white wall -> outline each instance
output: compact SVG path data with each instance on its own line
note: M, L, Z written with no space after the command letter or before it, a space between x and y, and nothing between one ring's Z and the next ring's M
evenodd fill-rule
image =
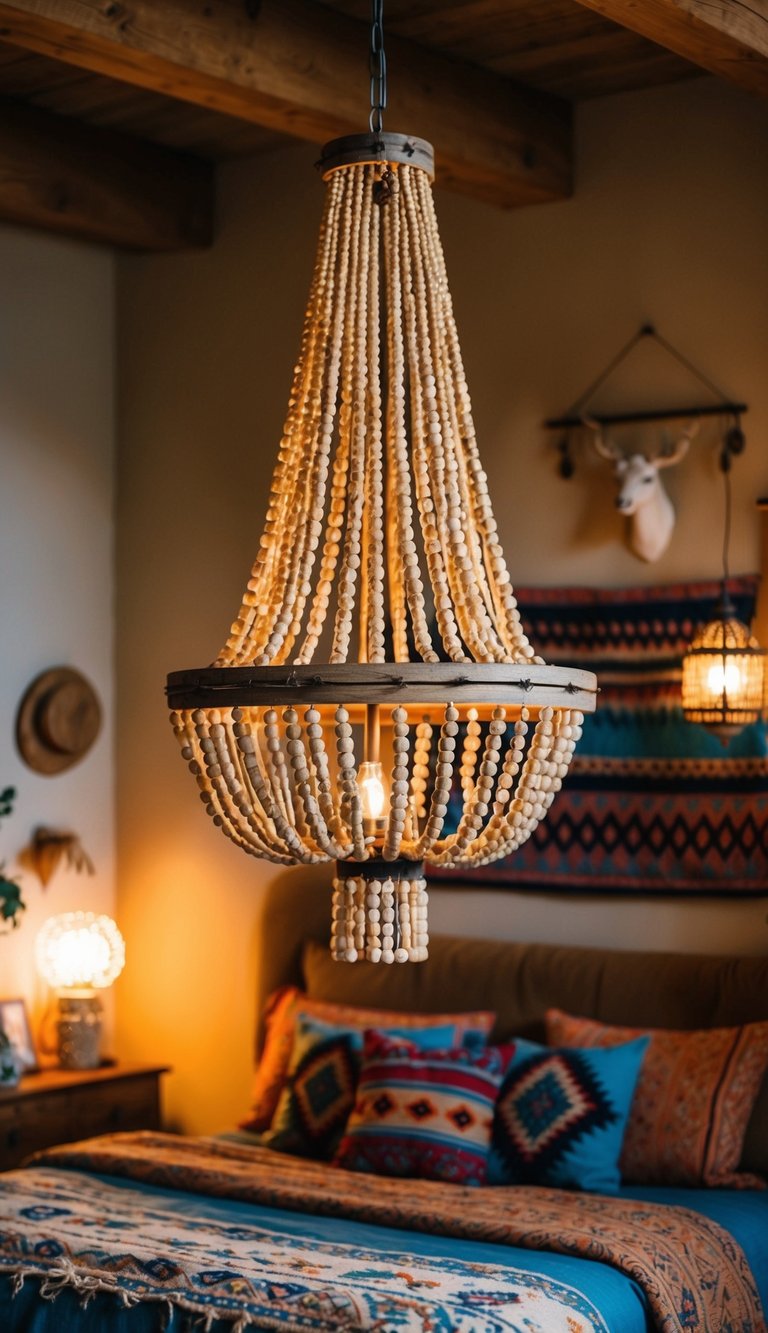
M0 230L0 499L0 786L13 785L19 792L14 814L0 824L0 857L14 873L16 855L38 823L77 832L96 865L94 878L61 870L44 891L31 873L23 872L23 890L28 909L17 932L0 939L0 997L22 996L38 1015L43 997L33 966L34 936L47 916L77 908L114 913L113 610L114 313L113 260L106 252L8 228ZM20 699L35 675L55 664L76 667L92 681L102 701L105 722L93 749L78 765L58 776L40 776L26 767L15 747L15 718Z
M178 1071L169 1088L172 1115L188 1128L209 1129L231 1124L247 1103L260 906L271 871L233 848L208 824L168 728L161 694L166 671L210 662L226 633L257 547L310 276L321 200L310 148L295 148L220 171L220 239L208 255L124 259L119 270L121 421L118 586L120 916L134 960L125 977L120 1027L123 1053L170 1060ZM669 479L680 514L674 545L657 567L640 566L624 549L607 478L584 459L573 482L560 481L541 419L565 408L641 321L649 319L730 393L749 401L749 447L735 474L733 569L754 569L758 547L754 499L768 488L768 248L766 241L768 107L709 79L676 87L596 101L578 109L577 192L571 201L508 214L447 194L437 201L484 458L514 581L525 584L623 584L717 575L722 507L714 434L703 434L692 459ZM433 897L432 927L488 935L645 947L762 952L768 943L764 903L591 901L452 890ZM692 387L655 360L642 362L616 389L615 403L687 395Z

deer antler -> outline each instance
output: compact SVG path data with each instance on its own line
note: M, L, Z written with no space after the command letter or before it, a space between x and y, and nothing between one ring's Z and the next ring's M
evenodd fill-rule
M582 416L582 422L592 433L592 443L599 456L607 461L618 462L623 456L622 451L612 442L605 439L602 425L592 417Z
M682 432L670 451L662 452L653 458L653 462L657 469L661 469L672 466L680 462L687 452L691 442L700 429L700 418L695 418Z

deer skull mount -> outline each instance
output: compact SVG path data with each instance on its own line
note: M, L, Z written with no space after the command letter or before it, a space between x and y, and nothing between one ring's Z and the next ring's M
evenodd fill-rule
M626 540L632 553L650 564L661 557L670 543L675 521L675 512L660 475L661 471L682 461L699 427L699 421L693 421L680 435L671 449L651 456L639 452L625 453L612 441L606 439L602 426L592 418L584 418L584 424L591 432L593 446L600 457L612 463L618 487L615 503L618 510L627 519Z

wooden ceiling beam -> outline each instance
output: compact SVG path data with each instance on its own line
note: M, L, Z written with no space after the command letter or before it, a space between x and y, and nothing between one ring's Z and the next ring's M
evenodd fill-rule
M581 5L650 40L701 67L755 93L768 97L768 0L751 0L748 4L738 0L577 0Z
M309 0L263 0L252 4L231 0L0 0L0 41L319 144L335 136L366 130L368 115L368 26ZM386 128L415 134L434 142L441 185L500 205L518 205L568 197L571 191L571 132L569 103L550 95L521 89L499 75L456 61L404 39L387 36L390 100Z
M208 246L213 240L213 168L199 160L110 131L94 127L21 103L4 99L0 101L0 221L138 251L170 251Z

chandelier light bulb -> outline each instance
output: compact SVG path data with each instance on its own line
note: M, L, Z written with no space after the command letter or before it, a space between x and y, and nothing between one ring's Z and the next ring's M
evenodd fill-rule
M386 793L384 783L383 769L380 762L363 761L359 769L359 781L362 810L365 819L376 821L382 818L386 803Z

